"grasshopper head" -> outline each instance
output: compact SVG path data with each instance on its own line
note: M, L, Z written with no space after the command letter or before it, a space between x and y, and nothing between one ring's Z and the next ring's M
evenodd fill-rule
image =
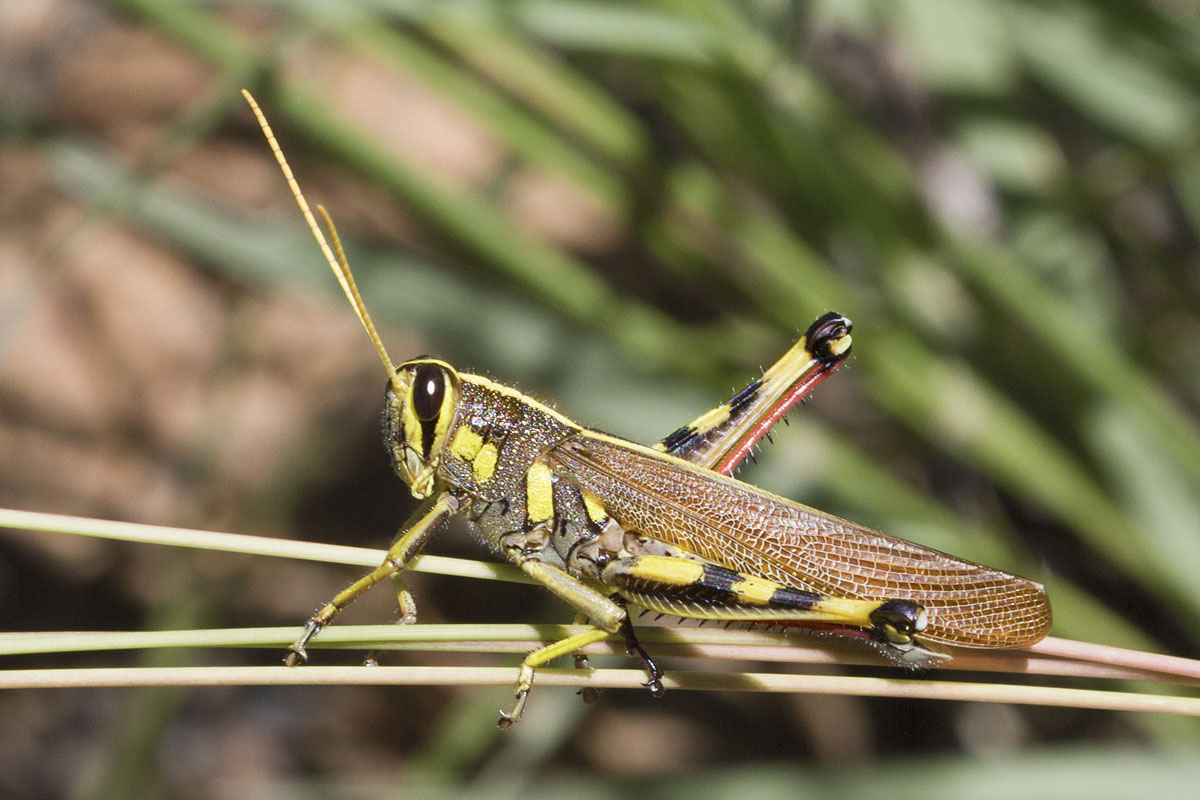
M460 379L455 369L443 361L423 357L400 364L387 386L385 412L385 444L391 456L396 474L409 485L414 496L421 500L432 493L442 447L457 410L460 393Z

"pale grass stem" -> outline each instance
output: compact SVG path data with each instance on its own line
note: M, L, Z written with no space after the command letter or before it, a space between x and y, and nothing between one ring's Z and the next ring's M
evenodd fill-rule
M1200 715L1200 697L1003 683L969 683L908 676L901 679L830 675L670 670L665 685L676 689L840 694L1000 702ZM513 667L307 667L300 669L273 667L237 667L34 669L0 671L0 688L160 685L296 684L507 685L514 679ZM1023 651L955 651L950 670L1200 685L1200 661L1051 637ZM381 550L0 509L0 527L19 531L68 534L373 567L384 557ZM870 654L829 647L830 642L762 632L648 625L639 627L639 638L663 656L811 664L817 666L878 664ZM414 625L333 626L315 643L325 647L521 653L569 634L573 626L551 625ZM0 656L169 647L281 647L295 638L296 627L218 630L0 634ZM627 669L565 670L543 669L538 672L539 685L590 686L600 688L633 688L645 681L642 671ZM419 555L408 569L464 577L530 582L513 567L461 559ZM621 646L605 642L588 648L589 654L621 654Z

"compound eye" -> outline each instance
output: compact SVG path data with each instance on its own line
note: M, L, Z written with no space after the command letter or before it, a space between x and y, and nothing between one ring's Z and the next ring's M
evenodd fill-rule
M413 410L418 420L422 422L429 422L435 420L440 412L445 394L445 373L440 367L430 364L425 364L417 367L413 380L412 391Z

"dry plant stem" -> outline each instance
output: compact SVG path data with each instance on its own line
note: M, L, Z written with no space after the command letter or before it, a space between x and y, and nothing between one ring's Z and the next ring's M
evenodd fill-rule
M369 567L378 566L384 555L384 550L247 535L95 519L0 508L0 527L18 530L81 535L118 540L186 547ZM525 583L533 582L514 567L449 557L417 555L406 566L406 570Z
M546 641L584 631L580 626L487 625L342 625L326 631L317 646L329 648L451 652L525 653L542 646ZM878 659L871 654L832 648L826 643L759 631L713 630L659 626L641 626L639 635L643 642L653 645L656 656L805 664L817 666L879 666ZM281 647L295 637L295 627L123 632L30 632L0 633L0 656L171 647ZM999 653L960 651L946 670L981 671L1137 681L1168 681L1189 685L1200 685L1200 679L1149 670L1030 654L1021 650ZM587 655L624 655L621 643L600 642L583 649ZM1184 659L1182 666L1197 666Z
M1200 661L1179 657L1133 650L1054 637L1047 638L1026 648L1031 653L1121 667L1173 676L1186 677L1200 680Z
M999 684L972 684L941 681L752 673L672 672L663 679L667 689L838 694L858 696L881 696L937 700L957 700L1113 710L1146 711L1200 716L1200 699L1117 692ZM0 688L62 688L107 686L292 685L341 684L404 685L511 685L514 669L495 667L355 667L312 667L290 670L283 667L218 667L16 670L0 673ZM639 670L579 670L543 669L538 672L538 685L605 688L641 688L646 676Z
M30 531L64 533L134 541L365 566L376 566L383 557L380 550L296 541L247 535L174 528L0 508L0 527ZM954 667L963 669L1153 680L1169 677L1200 679L1200 661L1050 637L1024 650L989 652L955 650ZM416 556L407 568L418 571L530 583L528 578L510 566L433 556ZM834 653L787 659L744 651L741 655L731 653L726 656L767 660L802 660L854 664L856 654ZM1129 669L1130 673L1112 672L1094 667L1074 667L1083 664L1104 665ZM1056 666L1045 659L1034 660L1032 656L1048 656L1073 666ZM377 645L387 647L386 636ZM693 650L696 655L717 654ZM805 648L787 647L799 653Z

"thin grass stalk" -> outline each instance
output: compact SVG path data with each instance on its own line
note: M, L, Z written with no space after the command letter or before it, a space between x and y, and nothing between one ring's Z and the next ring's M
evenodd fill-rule
M261 555L321 560L320 554L329 555L334 563L374 566L382 560L384 551L274 539L263 537L108 521L0 508L0 527L75 534ZM1052 637L1026 650L992 654L960 652L952 663L993 671L1159 680L1168 678L1187 684L1200 679L1200 661L1059 639ZM554 631L526 626L466 626L457 631L445 626L368 626L370 637L358 646L388 646L409 636L409 644L421 637L460 644L519 637L523 650L542 641L561 638L567 629L557 625ZM277 646L291 640L295 628L249 629L238 632L146 632L142 634L109 634L108 645L122 647L190 646L227 644ZM737 642L735 636L757 632L722 631L696 632L649 627L641 637L648 643L665 636L665 643L702 647L693 654L734 658L763 658L763 649L722 652L704 648L731 643L761 648L764 644L789 645L783 650L801 650L792 642L759 639ZM38 643L42 652L105 649L104 634L14 634L0 638L0 653L39 652L28 645ZM423 570L469 577L529 581L514 569L460 559L423 556L418 563ZM1053 668L1029 658L1029 652L1081 665L1093 662L1117 668L1116 672L1098 671L1093 667L1074 671L1060 664ZM341 643L364 631L344 626L330 630L321 638L326 644ZM856 663L837 655L830 658L838 664ZM78 637L72 646L70 636Z
M1052 637L1024 651L958 651L947 670L1177 683L1184 685L1200 685L1200 661L1090 644ZM340 625L324 630L312 649L354 649L455 652L523 653L585 630L585 626L536 624L421 624L402 626L393 625ZM718 659L832 666L879 666L879 659L872 654L838 647L839 641L761 631L652 625L639 627L639 639L664 657ZM99 651L120 651L180 647L237 647L282 648L296 638L298 627L207 629L122 632L100 631L0 633L0 656ZM582 649L588 655L624 656L623 640L617 636Z
M1069 688L862 677L673 671L663 677L665 688L707 691L746 691L779 693L836 694L934 700L955 700L1166 713L1200 716L1200 699ZM309 667L294 669L279 667L258 667L100 668L12 670L0 674L0 688L76 688L146 686L278 685L511 685L514 677L512 667ZM642 689L646 677L642 671L629 669L569 670L541 669L537 676L538 685L551 686Z

